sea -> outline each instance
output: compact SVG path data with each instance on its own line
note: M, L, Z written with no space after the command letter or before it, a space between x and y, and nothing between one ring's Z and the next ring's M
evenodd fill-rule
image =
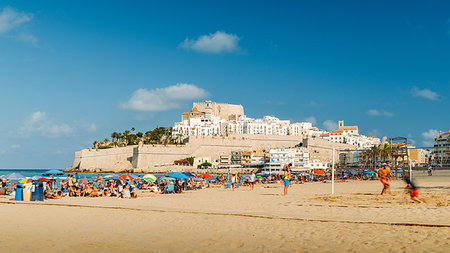
M6 168L0 168L0 176L12 173L17 173L25 177L26 178L30 178L34 176L43 176L44 173L51 169L37 168L16 169ZM79 177L83 180L85 176L88 181L92 181L96 179L99 174L103 175L107 175L112 173L78 173ZM65 180L69 174L73 175L76 173L63 173L65 174L59 176L55 176L56 179ZM131 174L127 173L127 175L132 175L135 179L136 177L146 175L144 174L137 174L135 173ZM119 176L124 174L118 173L115 174L119 175ZM157 176L156 173L155 176Z

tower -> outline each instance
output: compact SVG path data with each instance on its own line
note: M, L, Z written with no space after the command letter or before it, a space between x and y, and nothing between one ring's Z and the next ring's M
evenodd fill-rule
M340 121L339 122L339 128L344 127L344 121L342 120Z

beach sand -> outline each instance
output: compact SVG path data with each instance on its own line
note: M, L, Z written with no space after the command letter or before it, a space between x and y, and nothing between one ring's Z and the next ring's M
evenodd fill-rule
M422 188L419 196L427 203L415 204L403 192L404 184L401 180L392 182L392 195L379 196L382 187L380 181L357 181L339 182L335 184L336 195L330 195L331 183L317 183L295 184L290 188L288 196L283 196L282 184L271 185L278 188L264 188L258 184L252 192L246 186L233 191L228 189L216 188L194 191L173 195L158 195L154 197L134 199L96 198L66 198L41 202L17 202L0 199L0 224L3 232L0 238L0 252L12 252L20 250L26 252L112 252L315 252L450 252L450 171L437 171L433 177L427 177L421 172L416 173L417 182Z

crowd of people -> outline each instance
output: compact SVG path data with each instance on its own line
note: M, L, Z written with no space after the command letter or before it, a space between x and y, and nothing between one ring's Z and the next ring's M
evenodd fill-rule
M78 173L68 175L64 179L51 177L45 180L44 185L44 199L57 199L65 197L104 197L133 198L142 197L149 193L154 194L175 193L212 187L220 187L225 185L226 188L230 188L234 191L237 187L247 186L253 191L256 184L269 184L282 183L284 186L284 195L288 195L288 188L293 184L300 184L313 181L326 182L331 179L331 173L322 171L306 172L293 173L291 169L292 164L286 164L281 173L260 173L256 174L253 172L249 175L243 175L239 173L230 174L226 175L222 174L205 178L200 178L193 175L184 179L165 177L161 180L150 180L142 179L140 175L135 178L128 175L124 176L105 176L99 173L94 180L81 179ZM382 195L389 191L390 185L390 181L393 176L390 169L390 163L386 162L376 173L372 172L349 170L343 170L335 172L335 179L344 181L349 179L360 180L371 180L379 178L383 186ZM417 202L422 202L418 198L418 187L408 176L402 175L407 185L406 189L410 194L412 199ZM15 184L8 180L2 179L0 182L0 195L6 195L15 191Z

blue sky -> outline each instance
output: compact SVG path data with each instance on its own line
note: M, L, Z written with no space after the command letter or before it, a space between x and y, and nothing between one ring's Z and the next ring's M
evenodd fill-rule
M320 128L333 128L338 120L344 120L349 125L357 124L363 134L389 137L405 136L418 146L428 145L435 134L449 129L450 63L450 5L447 1L389 1L368 3L364 1L263 1L256 4L252 1L155 1L151 3L123 1L1 1L0 10L0 168L67 167L72 164L75 151L91 146L94 140L102 140L114 131L123 131L133 127L142 132L158 126L171 126L194 101L210 100L244 105L246 114L251 117L270 115L299 122L309 120Z

